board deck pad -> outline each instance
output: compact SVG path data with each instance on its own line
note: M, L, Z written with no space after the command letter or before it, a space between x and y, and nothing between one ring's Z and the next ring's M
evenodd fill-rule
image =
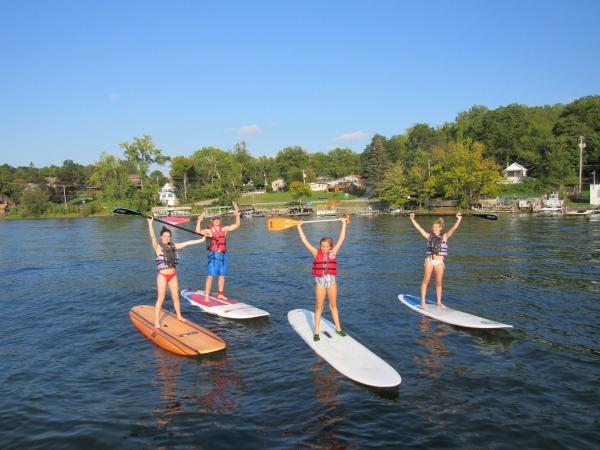
M205 303L205 292L202 290L195 290L185 289L181 291L181 296L188 300L191 305L196 306L208 313L232 319L249 319L269 316L268 312L231 298L224 300L219 299L213 295L209 295L209 301Z
M198 325L186 318L186 322L179 321L175 315L163 309L161 313L160 324L160 329L154 328L154 305L139 305L132 308L129 313L130 319L135 327L146 337L162 348L180 355L191 356L196 356L226 349L225 341L212 332Z
M320 341L313 341L314 329L314 313L304 309L295 309L288 312L288 321L294 329L306 343L310 347L321 357L339 372L352 380L365 385L383 388L397 387L401 382L401 378L397 371L382 359L349 335L342 337L336 334L336 328L332 323L322 317L320 323Z
M455 310L447 306L444 308L439 308L436 303L428 300L424 310L421 306L421 302L420 298L410 295L400 294L398 297L401 302L413 310L423 315L449 324L468 328L491 329L509 329L514 327L511 325L505 324L486 319L481 317Z

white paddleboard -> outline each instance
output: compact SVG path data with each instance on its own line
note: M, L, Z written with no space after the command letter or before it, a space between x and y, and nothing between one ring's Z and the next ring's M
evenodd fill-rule
M203 290L195 290L185 289L181 291L181 296L188 300L190 304L198 307L208 313L232 319L248 319L269 316L269 313L261 309L254 307L231 298L225 300L221 300L210 294L208 303L205 302L205 294Z
M438 307L437 304L428 300L424 309L421 306L421 299L414 296L400 294L398 297L401 302L413 310L421 314L437 320L454 325L468 328L491 329L505 329L512 328L514 326L493 321L447 307L443 308Z
M295 309L288 312L288 321L301 338L320 356L338 371L352 380L370 386L385 388L398 386L401 382L401 378L397 371L384 361L349 335L342 337L336 334L336 328L332 323L321 317L320 326L320 341L313 341L314 329L314 313L304 309Z

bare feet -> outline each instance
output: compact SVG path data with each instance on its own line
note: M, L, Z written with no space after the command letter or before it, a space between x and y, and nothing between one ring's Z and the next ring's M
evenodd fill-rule
M225 301L229 299L222 294L220 294L216 297L220 300L221 300Z
M178 316L177 319L182 322L186 322L188 321L181 316Z
M438 308L442 309L446 308L446 307L443 303L439 302L437 304Z
M210 304L210 299L208 294L206 295L205 296L204 302L208 304L209 302Z
M425 299L424 301L423 299L421 302L421 308L424 309L425 309L426 303Z
M160 329L160 324L159 323L155 323L154 326L155 328Z

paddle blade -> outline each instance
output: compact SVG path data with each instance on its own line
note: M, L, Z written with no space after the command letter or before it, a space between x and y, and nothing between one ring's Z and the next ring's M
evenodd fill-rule
M496 220L498 219L497 215L491 214L480 214L476 213L478 214L471 214L472 216L486 219L491 220Z
M351 223L350 216L350 214L347 214L346 217L346 223L349 224Z
M268 231L278 231L288 229L293 227L302 222L303 221L286 218L270 218L267 222Z
M113 211L113 213L117 214L130 215L138 215L143 216L143 214L138 211L133 210L125 208L115 208Z

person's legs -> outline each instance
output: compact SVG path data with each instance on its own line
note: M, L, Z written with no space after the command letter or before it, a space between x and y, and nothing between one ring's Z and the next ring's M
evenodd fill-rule
M319 334L320 321L324 307L324 303L326 292L326 288L317 282L315 285L315 329L314 333L317 337Z
M205 286L205 303L209 303L209 298L211 287L212 287L213 277L212 275L208 275L206 279Z
M424 274L421 287L421 307L424 308L426 303L426 299L427 289L431 276L433 269L433 265L429 259L426 259L424 266Z
M438 261L434 268L435 273L436 277L436 289L437 303L439 307L445 308L442 302L442 286L443 276L445 267L443 261Z
M169 282L168 284L171 294L173 301L174 307L178 320L185 321L181 313L180 301L179 294L179 290L178 277L175 275Z
M327 295L329 302L329 306L335 326L337 331L342 331L342 329L339 317L339 313L337 307L337 284L334 280L330 287L326 288Z
M167 282L166 278L159 273L157 276L157 300L155 306L155 319L154 324L155 328L160 328L160 324L159 322L160 318L160 314L162 310L162 306L166 295Z

